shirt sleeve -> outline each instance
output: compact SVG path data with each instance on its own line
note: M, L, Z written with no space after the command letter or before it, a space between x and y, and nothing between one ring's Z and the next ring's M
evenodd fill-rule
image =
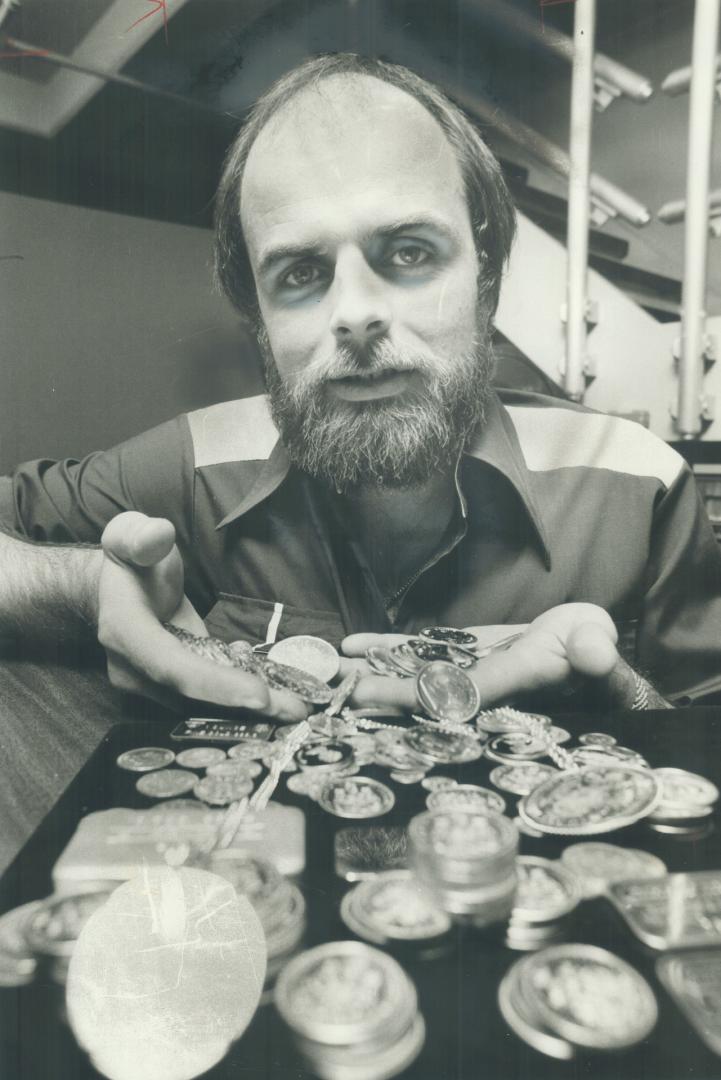
M193 453L186 418L179 417L106 451L94 453L79 461L71 459L62 461L38 460L20 465L12 474L12 512L15 518L8 523L13 530L35 541L59 543L98 543L106 524L121 511L136 510L154 516L168 517L175 524L181 546L189 541L191 531Z
M637 659L640 669L649 676L658 690L676 704L690 703L710 694L721 691L721 549L717 543L690 469L686 465L660 500L655 511L648 567L647 588L637 637Z

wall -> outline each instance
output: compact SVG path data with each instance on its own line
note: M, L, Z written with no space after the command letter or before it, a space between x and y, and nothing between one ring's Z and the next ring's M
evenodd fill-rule
M229 305L211 290L210 259L211 234L206 230L155 222L0 193L0 321L2 325L0 364L0 473L29 458L76 456L110 445L188 409L257 390L258 382L253 351Z

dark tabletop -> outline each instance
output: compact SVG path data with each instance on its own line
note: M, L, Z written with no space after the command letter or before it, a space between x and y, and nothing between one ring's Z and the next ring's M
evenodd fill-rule
M421 1080L584 1078L591 1080L721 1080L721 1060L705 1048L657 981L653 967L658 955L637 942L604 899L583 902L573 918L567 939L601 945L626 958L649 979L658 999L660 1014L656 1029L648 1041L624 1053L584 1055L569 1063L554 1061L528 1048L511 1033L497 1012L496 993L501 976L520 955L504 947L500 934L457 930L449 952L431 959L409 952L398 957L416 984L429 1033L424 1051L406 1075ZM107 727L101 743L0 880L0 911L51 892L50 869L84 813L113 806L146 807L152 804L134 791L135 776L116 767L116 756L124 749L149 743L180 748L168 736L177 719L143 704L148 714L137 722L107 728L111 712L88 714L70 742L73 747ZM58 1016L63 994L46 977L28 988L0 992L0 1076L28 1080L56 1080L97 1076ZM612 715L603 718L563 717L563 724L575 733L600 728L616 735L623 744L640 750L652 765L684 767L721 783L721 709L698 709L656 713ZM338 917L339 900L348 886L333 875L332 846L334 831L350 823L324 814L316 805L287 792L281 783L279 798L305 810L307 823L307 868L300 882L307 901L309 922L305 945L351 936ZM209 1077L256 1077L300 1080L304 1077L272 1006L260 1008L249 1030ZM721 867L721 835L713 826L705 836L684 839L659 835L642 823L601 839L643 848L662 857L671 871ZM382 823L404 823L423 808L425 793L421 787L393 784L397 805ZM521 837L521 852L556 858L569 840ZM487 783L490 761L435 770L468 781ZM99 706L98 686L81 673L78 685L91 710ZM46 763L44 798L49 798L55 777ZM80 754L62 759L66 776ZM367 767L363 772L387 780L385 771ZM48 706L48 722L55 707L64 708L61 697ZM23 699L22 680L18 678L18 700ZM115 702L121 715L129 706Z

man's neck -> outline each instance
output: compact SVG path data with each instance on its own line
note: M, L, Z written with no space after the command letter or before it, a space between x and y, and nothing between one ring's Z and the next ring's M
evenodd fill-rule
M458 500L454 472L450 471L432 475L423 485L405 489L387 488L380 484L366 486L342 498L350 530L361 546L383 594L389 596L399 588L436 553L452 519Z

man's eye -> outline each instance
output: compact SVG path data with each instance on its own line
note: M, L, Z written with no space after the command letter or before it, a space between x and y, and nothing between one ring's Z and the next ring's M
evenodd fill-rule
M414 267L422 265L428 261L430 257L429 251L417 245L405 245L396 249L391 255L389 261L390 265L397 267Z
M291 288L301 289L306 288L317 283L320 279L322 275L320 268L312 264L302 264L293 268L284 275L282 279L282 284Z

